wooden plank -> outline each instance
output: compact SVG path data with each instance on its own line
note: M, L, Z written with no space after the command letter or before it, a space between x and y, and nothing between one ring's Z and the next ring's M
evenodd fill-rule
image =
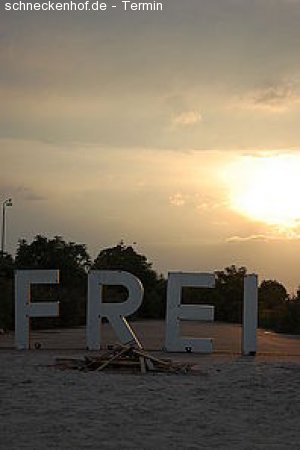
M146 372L145 358L141 356L139 357L141 372L143 374L147 373Z
M150 359L149 358L145 358L146 366L147 367L149 371L154 371L155 369L154 365Z
M137 356L142 356L152 361L165 366L169 366L173 363L170 361L166 361L155 357L151 355L144 351L137 349L132 349L132 351L133 353L139 355Z
M123 347L121 351L116 354L108 360L99 366L96 370L99 371L103 370L103 369L109 365L111 361L113 361L117 359L122 355L131 350L131 349L127 347Z
M139 368L140 366L140 361L138 360L128 360L123 359L119 360L115 360L110 362L111 367L112 366L119 367L134 367Z
M110 365L115 368L123 369L140 369L141 373L144 374L148 371L170 373L185 373L192 369L191 368L190 364L174 362L169 359L161 359L151 355L144 350L132 346L120 344L115 346L109 351L101 355L88 355L79 360L79 358L65 357L56 358L56 365L62 369L76 369L82 371L94 370L101 371L105 368Z

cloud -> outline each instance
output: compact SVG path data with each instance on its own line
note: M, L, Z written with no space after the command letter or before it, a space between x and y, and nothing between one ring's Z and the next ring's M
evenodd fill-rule
M11 197L12 199L23 200L32 202L39 201L45 201L47 198L39 193L36 192L32 189L24 185L14 185L2 184L1 186L0 184L0 189L2 193L2 197Z
M198 124L202 122L202 116L200 112L193 110L189 111L186 111L179 114L174 117L172 121L173 126L177 127L178 126L184 127L197 125Z
M271 86L254 94L253 99L253 106L259 108L267 109L273 111L278 112L286 110L295 99L293 99L293 93L290 87L284 86Z
M245 0L190 0L183 5L181 1L173 0L162 15L114 15L42 15L38 20L32 15L25 15L20 22L18 15L6 15L1 18L0 55L1 64L0 93L3 111L0 115L0 134L6 138L37 139L62 144L76 142L97 144L105 148L152 148L186 150L194 149L199 150L265 147L292 145L299 142L298 123L293 119L278 136L267 126L255 123L256 117L250 112L250 121L237 114L228 114L227 106L236 93L249 90L274 76L281 77L280 69L287 75L299 72L298 49L300 30L294 8L281 6L279 1L256 0L252 2ZM239 102L239 107L269 111L284 110L284 99L292 102L293 90L268 86L251 93Z
M219 200L211 198L207 198L202 200L200 199L198 205L197 203L196 209L199 211L215 211L219 209L226 208L227 204L227 202L223 200L221 195L221 201L219 198Z
M219 198L216 194L214 195L203 194L198 192L191 192L185 193L178 192L169 196L169 201L170 205L177 207L187 206L191 209L200 213L209 213L226 208L226 203L223 199L221 194L219 192Z
M186 196L180 193L175 193L177 194L172 195L169 197L169 201L172 206L181 207L185 205L186 203Z
M266 242L270 240L274 240L274 237L272 237L268 235L260 234L256 234L258 235L252 234L254 235L244 236L236 236L238 235L232 236L226 239L226 242L231 243L241 242L256 241L261 241Z
M227 238L225 242L230 243L256 242L292 241L300 241L300 234L295 230L283 228L277 227L279 228L274 228L273 233L261 234L252 234L247 236L243 236L235 235Z
M247 109L258 110L273 113L284 113L300 103L300 95L298 83L292 82L285 83L284 82L276 84L270 84L256 89L248 93L241 99L235 102L235 106Z
M45 201L46 199L46 197L40 194L35 192L29 188L28 188L25 186L18 186L16 189L16 193L17 195L25 200L30 201Z

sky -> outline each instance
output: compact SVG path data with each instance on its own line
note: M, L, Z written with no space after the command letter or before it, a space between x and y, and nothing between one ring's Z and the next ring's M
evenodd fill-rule
M121 1L116 1L117 8L104 11L61 12L32 12L6 11L2 0L0 6L0 202L12 197L14 205L7 210L6 250L14 254L20 237L31 241L37 233L50 237L61 235L68 241L86 243L92 258L102 249L116 244L121 240L147 256L159 273L173 270L206 272L220 270L229 265L246 266L249 272L258 273L260 279L277 279L293 293L300 284L300 129L299 124L300 102L300 0L164 0L163 11L123 11Z

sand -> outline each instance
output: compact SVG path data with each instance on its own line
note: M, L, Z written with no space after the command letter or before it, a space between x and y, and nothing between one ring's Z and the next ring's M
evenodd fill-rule
M300 339L271 336L269 352L267 347L255 358L245 358L230 349L230 336L238 332L235 326L224 325L222 343L226 342L229 349L221 350L210 356L179 354L171 355L176 360L190 359L196 365L192 375L136 375L130 374L66 371L60 371L52 366L56 356L84 355L84 349L61 350L60 333L39 335L49 337L52 348L56 341L57 349L21 352L7 348L8 341L2 340L0 352L0 449L10 449L146 449L300 449L300 350ZM156 332L153 336L153 347L162 329L162 324L152 321L148 326L148 331ZM68 330L69 337L80 334L78 330ZM283 340L286 346L278 344L275 339ZM260 337L263 345L263 331ZM288 355L292 347L293 355ZM152 338L148 334L149 344Z

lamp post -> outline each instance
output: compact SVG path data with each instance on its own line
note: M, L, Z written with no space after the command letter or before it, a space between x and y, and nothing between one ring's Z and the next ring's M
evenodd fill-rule
M12 205L12 200L13 199L9 198L2 203L2 225L1 244L1 251L2 255L4 254L5 250L5 241L6 223L6 207L11 207Z

